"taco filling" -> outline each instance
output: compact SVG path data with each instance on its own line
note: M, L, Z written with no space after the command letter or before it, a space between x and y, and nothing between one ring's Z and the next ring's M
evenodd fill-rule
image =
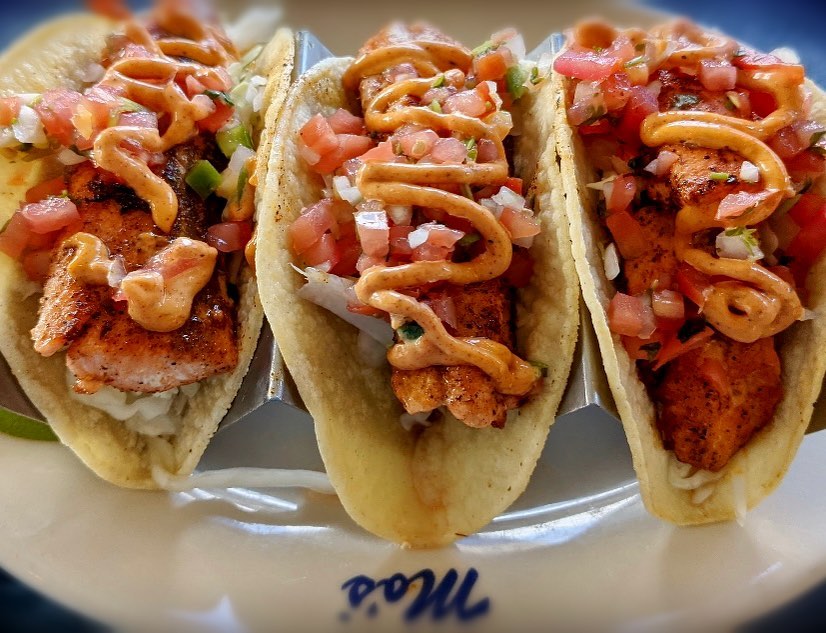
M585 22L572 31L568 48L555 60L554 70L570 79L566 93L568 121L576 128L597 178L589 187L599 192L599 218L606 235L603 258L606 276L617 288L608 308L608 326L622 341L654 403L663 446L675 454L680 474L709 470L695 482L710 481L753 436L771 421L783 394L778 337L797 321L807 318L805 284L808 271L826 246L826 200L806 190L826 169L825 127L811 120L803 67L792 58L757 53L683 20L646 31L636 29L621 31L598 22Z
M344 88L361 102L359 115L340 109L328 116L316 114L300 129L299 151L310 169L325 179L325 198L304 208L289 229L291 251L306 267L308 282L298 294L331 310L363 330L365 341L377 340L379 362L390 361L393 391L412 421L425 423L441 406L470 427L504 426L508 411L514 409L537 387L542 370L515 354L514 290L528 285L534 264L528 251L540 229L519 179L511 177L506 143L513 126L511 107L538 82L537 73L523 63L524 45L515 31L501 32L472 52L427 25L406 26L395 24L368 41L343 77Z
M255 170L252 130L262 104L265 79L251 73L260 46L241 57L210 15L195 15L184 10L182 3L164 2L151 12L146 21L128 20L122 30L110 36L101 61L81 69L85 87L79 90L56 87L41 94L19 94L0 99L0 143L6 152L20 152L32 158L54 155L63 167L63 174L32 187L0 236L0 250L20 262L28 277L43 290L38 320L31 333L35 350L45 358L64 351L74 398L140 425L168 412L177 393L192 394L193 386L205 379L234 370L239 361L236 306L243 252L253 234L253 188L249 181ZM150 435L175 431L157 422L139 428Z

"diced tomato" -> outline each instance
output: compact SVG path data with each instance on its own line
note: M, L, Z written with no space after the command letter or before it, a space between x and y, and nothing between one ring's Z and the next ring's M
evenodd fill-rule
M374 161L379 162L394 162L396 155L393 149L393 144L389 141L385 141L380 143L375 147L364 152L359 157L362 162L370 162Z
M799 227L804 227L812 220L822 215L826 214L826 198L812 193L804 193L798 201L788 212L789 215Z
M720 60L707 59L701 61L699 72L699 79L705 89L711 91L718 91L733 90L736 83L737 73L737 69L726 61Z
M463 91L450 96L445 101L442 105L444 113L460 113L472 117L479 117L486 113L489 108L485 99L475 90L470 91Z
M700 308L704 306L705 301L708 294L712 288L711 278L688 264L682 263L678 269L675 280L681 293Z
M21 263L25 273L30 280L41 284L45 282L48 277L48 273L52 254L50 249L48 250L40 250L27 253L23 256Z
M746 54L735 57L732 62L734 66L745 70L768 71L772 71L782 75L783 79L796 83L803 83L805 76L804 66L797 64L789 64L785 63L777 57L772 55L751 52Z
M826 157L819 155L812 151L804 151L792 158L784 161L792 179L798 182L802 182L809 178L814 179L826 172Z
M28 190L25 195L25 199L27 203L32 203L39 202L50 196L60 196L66 189L66 184L63 176L39 183Z
M623 258L628 259L633 259L643 254L648 249L648 244L641 226L637 220L627 211L610 214L606 219L606 223Z
M810 219L807 223L795 236L791 241L787 250L787 254L795 258L795 261L803 264L809 266L816 261L826 247L826 215L822 211Z
M523 191L523 180L520 178L512 177L508 177L505 182L503 186L520 195L522 195Z
M26 248L32 235L27 223L20 212L16 212L11 218L0 235L0 251L6 254L13 259L19 259Z
M440 293L427 299L423 302L431 308L436 315L446 324L455 329L457 325L455 304L453 298L444 293Z
M743 191L728 195L723 198L719 204L715 219L722 220L733 217L738 217L747 211L764 202L771 199L779 199L780 193L775 190L765 190L760 192L754 193Z
M440 261L448 259L453 249L448 247L432 245L429 241L413 249L411 257L412 261Z
M336 149L339 144L335 133L326 118L320 114L316 114L302 127L299 133L301 140L309 147L319 154L323 155Z
M347 276L354 275L357 271L356 266L362 252L361 245L358 240L354 221L340 226L340 236L336 243L338 260L332 267L329 272L341 276Z
M673 360L679 356L691 350L701 346L714 335L714 331L709 327L705 327L705 329L691 337L684 342L680 341L679 337L675 335L664 344L657 356L656 362L652 369L657 370L667 363Z
M338 147L335 150L322 156L321 159L311 168L316 172L322 174L331 173L340 167L344 162L360 156L363 162L373 144L372 138L364 136L345 134L341 134L337 136Z
M609 326L612 332L626 336L648 338L654 331L656 327L655 316L651 307L639 297L627 295L619 292L614 295L609 305L608 312Z
M762 118L764 118L768 116L777 109L777 104L775 98L770 92L751 91L749 94L752 112Z
M614 179L610 197L607 201L607 211L611 214L626 210L630 205L636 195L637 187L636 178L630 174L625 174Z
M346 134L363 135L365 132L364 119L354 115L348 111L340 108L334 114L327 118L328 123L333 132L337 134Z
M86 0L85 2L88 9L93 12L115 20L124 20L131 17L131 12L125 0Z
M770 146L780 158L785 159L793 158L808 148L808 144L802 142L795 130L790 126L781 129L777 134L767 142Z
M631 95L624 109L618 131L620 137L627 142L635 142L639 141L640 128L644 119L651 114L657 112L659 108L657 97L649 90L643 86L634 86L630 89Z
M12 124L14 120L18 117L22 103L19 98L12 96L13 97L0 98L0 126L7 126Z
M659 318L657 321L657 329L649 337L644 339L638 337L622 336L622 342L630 358L633 360L653 361L661 349L664 343L672 333L661 331L659 328Z
M604 53L596 53L590 50L578 51L569 49L558 56L554 62L554 70L563 75L586 81L601 81L609 77L619 65L620 59L610 54Z
M457 139L452 137L441 138L436 141L431 152L431 156L434 162L442 164L462 164L467 157L468 150L466 145Z
M622 109L631 97L631 85L626 73L615 73L602 82L601 87L603 95L605 106L608 111L614 111Z
M335 240L331 233L324 233L317 242L301 253L301 257L308 266L320 266L325 264L329 265L328 270L332 270L339 261L340 256L336 244Z
M208 228L207 235L207 243L215 248L219 251L227 253L243 250L252 236L252 224L246 220L242 222L233 222L219 223Z
M362 249L367 256L384 259L389 254L389 228L387 216L384 211L359 211L355 216L357 232Z
M51 197L40 202L25 204L20 212L32 232L40 234L51 233L81 219L76 206L69 198Z
M390 252L391 256L398 257L406 257L411 255L413 251L409 244L408 237L410 233L415 229L411 226L394 226L389 229Z
M487 163L496 161L499 157L498 151L495 143L489 139L480 139L477 143L477 152L476 163Z
M288 233L291 250L296 254L301 255L318 243L322 236L336 227L337 223L331 208L330 200L326 199L312 205L303 211L301 215L288 227Z
M403 153L415 159L419 159L428 154L432 151L439 138L438 134L434 130L427 129L402 136L399 140Z
M369 255L366 253L362 253L357 261L356 268L359 273L363 273L370 268L383 265L385 264L385 257Z
M517 288L521 288L525 287L529 284L533 274L534 262L532 257L528 251L524 249L515 249L513 253L510 265L503 277L511 287Z
M610 120L606 118L602 118L597 121L589 125L581 125L577 128L580 134L584 136L605 134L611 131L612 127Z
M234 113L234 108L221 101L214 101L215 111L204 119L197 121L197 124L200 129L213 133L217 132L227 123Z
M507 72L508 66L514 62L509 54L508 48L499 48L473 60L473 65L474 73L479 81L484 81L491 80L496 81L503 78Z
M521 239L536 236L540 231L540 227L537 219L527 212L506 207L502 212L499 218L500 223L504 226L511 238L515 242Z
M68 146L73 144L75 128L72 122L72 118L78 105L83 98L81 94L73 90L59 89L53 89L45 92L37 103L33 106L41 120L48 136L56 140L61 144Z
M652 294L652 308L656 316L662 318L672 320L682 320L685 316L685 308L683 296L677 291L667 290L655 290Z

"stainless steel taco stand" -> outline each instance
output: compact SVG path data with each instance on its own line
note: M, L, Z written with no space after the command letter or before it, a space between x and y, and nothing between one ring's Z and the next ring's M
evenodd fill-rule
M247 375L230 409L220 424L219 430L225 429L267 403L274 403L304 409L300 396L285 366L269 325L265 322ZM582 303L581 310L581 326L568 385L557 413L557 418L588 408L599 408L616 418L616 410L601 360L597 339L586 308ZM4 358L0 355L0 408L28 419L43 422L44 418L28 399L18 384ZM296 35L296 57L292 80L319 62L334 55L309 31L298 31ZM562 34L552 34L527 57L537 62L543 54L556 52L563 43ZM808 433L826 428L826 397L821 397L815 406Z

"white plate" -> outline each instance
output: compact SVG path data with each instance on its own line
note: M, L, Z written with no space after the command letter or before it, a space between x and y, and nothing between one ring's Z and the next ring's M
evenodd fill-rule
M391 582L389 602L383 584L355 606L342 586L357 575L377 580L431 570L437 585L456 569L456 586L441 610L437 599L413 621L430 624L441 611L444 630L460 628L461 613L473 621L475 631L540 623L574 628L652 629L689 630L701 625L729 626L769 611L826 577L826 508L822 484L826 479L826 432L809 436L781 488L747 517L744 527L733 524L678 529L648 517L641 504L620 425L598 412L584 412L558 421L529 489L512 510L481 533L440 551L405 551L376 539L352 525L334 498L294 491L279 495L243 490L167 494L119 490L94 478L63 447L0 437L0 563L21 579L63 603L124 630L269 631L277 623L292 631L328 630L342 624L357 630L401 630L424 581L419 581L399 600L400 577ZM201 464L206 468L242 465L321 468L308 416L274 405L216 437ZM460 586L470 589L463 600L454 601ZM365 580L355 584L360 594L372 585Z
M97 480L63 447L0 437L0 565L58 601L122 630L231 631L309 630L406 630L410 621L427 626L438 618L446 631L471 622L475 630L531 630L541 622L544 629L692 630L700 626L728 628L776 608L826 576L826 506L822 484L826 479L826 432L808 436L781 489L748 516L745 523L678 529L648 517L641 504L620 424L593 410L563 419L553 428L547 448L528 490L510 512L481 533L440 551L403 551L356 528L334 498L292 491L284 494L238 490L170 494L123 491ZM322 468L308 417L286 407L271 406L215 437L200 466L205 469L235 466ZM451 3L426 1L417 8L439 7L438 23L464 39L510 21L523 22L529 44L599 6L599 11L623 23L639 22L652 14L589 1L548 6L544 17L526 0L513 0L468 22L465 10L450 12ZM392 14L386 3L348 29L313 2L289 6L291 24L312 27L335 50L350 51ZM410 613L429 575L439 584L456 576L454 591L444 600L435 599L415 618ZM524 14L517 5L528 5L535 20L510 20ZM420 578L407 593L401 575ZM372 582L394 578L368 594Z

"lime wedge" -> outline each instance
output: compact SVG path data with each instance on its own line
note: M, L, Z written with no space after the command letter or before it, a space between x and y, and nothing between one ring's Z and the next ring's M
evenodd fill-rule
M0 407L0 433L3 433L20 438L38 441L57 441L58 438L47 424L18 415L4 409Z

